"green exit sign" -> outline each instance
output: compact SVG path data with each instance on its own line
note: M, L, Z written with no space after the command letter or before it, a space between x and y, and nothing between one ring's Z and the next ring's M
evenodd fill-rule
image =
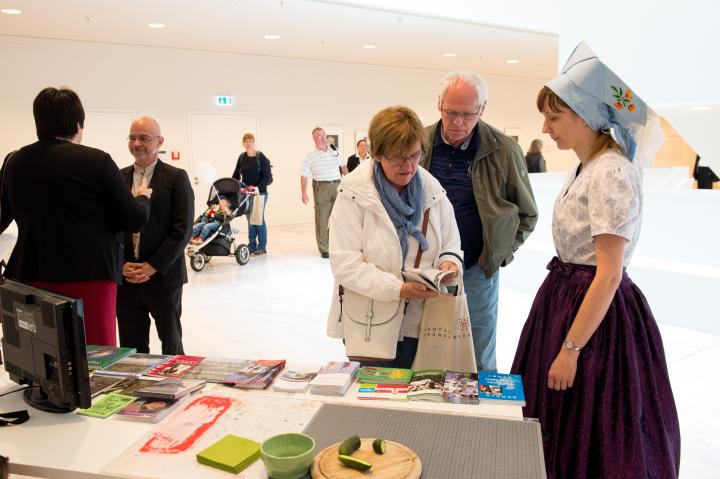
M233 104L234 98L231 96L216 96L215 99L215 104L218 106L230 106Z

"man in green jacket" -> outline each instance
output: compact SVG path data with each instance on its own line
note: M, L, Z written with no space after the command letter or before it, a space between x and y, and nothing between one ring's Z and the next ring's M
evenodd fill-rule
M537 221L537 208L531 188L522 151L517 142L480 120L486 106L487 87L481 76L468 72L451 72L443 78L438 103L441 120L427 128L428 135L423 166L440 181L453 205L460 233L465 265L463 280L467 296L478 371L496 371L496 331L499 285L499 267L508 265L513 260L513 254L532 232Z

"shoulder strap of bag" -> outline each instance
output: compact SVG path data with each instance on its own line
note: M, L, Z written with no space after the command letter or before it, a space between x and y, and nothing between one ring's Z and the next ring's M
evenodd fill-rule
M426 236L429 220L429 209L425 210L423 218L422 231L423 236ZM420 264L422 253L422 251L419 244L418 249L414 265L414 268L418 269Z

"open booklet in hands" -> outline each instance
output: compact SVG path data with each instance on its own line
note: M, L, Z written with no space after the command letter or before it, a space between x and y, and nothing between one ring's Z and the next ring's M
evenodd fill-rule
M445 277L454 273L454 271L449 270L427 269L423 270L411 268L402 272L406 282L417 282L422 284L434 291L442 292L443 290L441 283Z

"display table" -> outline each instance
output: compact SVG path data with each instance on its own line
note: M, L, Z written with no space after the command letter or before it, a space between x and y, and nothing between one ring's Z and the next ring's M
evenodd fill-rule
M510 420L522 420L522 409L518 406L488 404L474 405L461 405L442 403L379 401L363 401L356 398L357 385L353 385L345 397L320 396L309 393L298 394L237 389L218 384L208 384L199 394L230 397L237 406L228 411L221 421L209 428L193 446L183 453L165 457L139 453L138 448L157 430L171 421L177 411L156 425L113 418L100 419L73 414L51 414L32 409L24 403L21 392L0 397L0 412L28 409L31 419L22 425L0 429L0 453L10 457L10 469L12 473L32 476L58 478L159 477L177 477L228 478L227 473L198 464L195 460L195 453L229 433L261 441L275 434L286 432L301 432L323 403L333 403L385 408L392 408L448 414L492 417ZM262 462L258 461L240 474L245 478L268 478ZM0 394L20 386L6 383L0 390ZM7 375L3 370L1 378L7 382Z

